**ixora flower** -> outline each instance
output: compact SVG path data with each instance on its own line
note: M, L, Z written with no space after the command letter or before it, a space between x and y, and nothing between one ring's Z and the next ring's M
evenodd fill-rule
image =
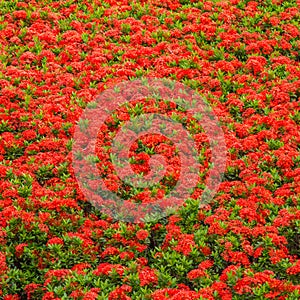
M144 230L140 229L142 230L137 231L136 234L137 238L140 240L145 240L149 235L148 231Z
M143 286L151 284L157 284L158 280L158 278L155 271L148 267L145 267L139 271L139 273L140 285Z
M47 243L47 245L55 245L53 244L60 245L64 245L64 241L60 238L56 237L52 237L54 238L49 239Z
M110 293L108 299L111 300L121 300L119 299L126 300L130 300L131 298L125 294L130 293L132 289L131 286L125 284L120 287L116 289Z

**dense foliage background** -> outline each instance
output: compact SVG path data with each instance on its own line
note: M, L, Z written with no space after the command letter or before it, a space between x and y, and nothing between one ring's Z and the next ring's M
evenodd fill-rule
M183 0L115 1L111 0L63 1L1 1L0 7L0 291L1 299L197 299L300 299L300 113L299 108L300 80L299 1L264 0L260 1L189 1ZM83 196L78 187L71 164L72 135L83 108L100 92L118 82L143 76L174 79L196 89L207 98L221 122L228 149L227 166L223 181L213 201L200 209L198 198L202 188L175 214L156 223L130 224L115 221L96 210Z

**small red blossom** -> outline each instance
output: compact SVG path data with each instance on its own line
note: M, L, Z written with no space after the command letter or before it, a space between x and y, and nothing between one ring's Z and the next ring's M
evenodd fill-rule
M64 245L64 241L60 238L56 237L52 237L54 238L49 239L47 243L47 245L51 245L56 244Z
M138 231L137 231L136 235L139 240L145 240L149 235L148 231L146 230L142 230L142 229Z
M286 270L287 274L296 275L300 273L300 260L297 260L295 264L294 262L294 265L290 267Z
M27 243L23 243L18 245L15 247L16 252L16 256L19 257L23 254L24 250L25 247L29 245Z
M158 278L156 274L155 270L154 270L149 267L143 267L139 272L140 285L143 286L151 284L157 284L158 280Z

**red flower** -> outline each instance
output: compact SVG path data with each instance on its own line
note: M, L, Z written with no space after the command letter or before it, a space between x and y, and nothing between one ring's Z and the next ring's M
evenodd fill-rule
M108 300L131 300L131 298L125 294L131 292L132 288L129 286L124 284L120 287L116 289L109 294Z
M123 275L124 271L124 267L119 264L101 263L93 273L93 274L98 276L103 274L104 275L109 275L112 270L115 269L117 273L121 276Z
M56 244L64 245L64 241L60 238L56 237L49 239L47 243L47 245L51 245Z
M266 64L267 61L266 61L265 57L261 56L256 56L254 57L250 57L247 62L246 65L246 66L248 69L253 71L254 75L255 75L261 72Z
M193 280L198 278L201 277L207 276L207 273L204 271L200 269L193 269L195 270L191 270L187 275L188 279Z
M103 258L109 255L109 256L116 255L120 253L120 250L114 247L109 247L107 248L102 252L101 257Z
M6 273L4 272L6 272L8 268L6 262L6 257L4 253L0 252L0 274L2 274L2 275Z
M137 231L136 235L139 240L144 240L149 236L149 232L146 230L142 230L142 229L138 231Z
M198 267L199 269L204 270L205 270L213 266L214 265L214 261L212 260L208 260L201 262Z
M22 10L16 10L18 11L14 11L13 14L16 19L26 20L27 16L27 15L26 11Z
M25 247L29 245L27 243L23 243L18 245L15 247L16 252L16 256L19 257L23 254L24 250Z
M123 252L119 254L119 255L121 259L125 259L132 260L134 257L134 253L132 252Z
M46 292L43 297L42 300L60 300L60 298L56 297L55 296L54 292Z
M193 247L197 247L196 246L194 239L194 235L192 234L182 234L180 237L179 241L177 245L174 249L179 252L183 253L185 255L189 255L191 252Z
M8 295L4 296L3 300L20 300L21 298L17 295Z
M286 270L287 274L294 275L296 275L300 273L300 259L299 261L298 259L294 265L290 267Z
M84 274L84 269L87 269L91 267L91 265L87 263L80 263L75 265L70 269L72 270L78 272L76 273Z
M30 284L28 284L26 285L24 290L25 290L27 297L27 299L31 299L31 294L41 286L40 284L32 283Z
M157 284L158 280L158 278L155 271L153 270L149 267L144 267L143 269L139 271L139 273L140 285L143 286L151 284Z
M83 296L83 300L95 300L97 299L99 295L97 294L101 291L100 290L99 288L92 288L90 291L86 292L87 293Z

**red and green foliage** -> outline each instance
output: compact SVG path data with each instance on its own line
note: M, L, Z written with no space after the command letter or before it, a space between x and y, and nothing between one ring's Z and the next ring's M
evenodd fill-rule
M156 300L173 299L300 299L300 83L300 1L264 0L259 1L237 0L212 1L196 0L148 0L19 1L13 0L0 2L0 256L0 298L5 300L30 299L152 299ZM80 191L72 167L72 138L74 127L86 105L105 89L121 81L141 77L168 78L179 81L196 90L207 98L221 122L228 150L227 165L222 184L212 202L199 209L198 197L202 189L201 185L180 210L156 223L132 224L116 222L93 207ZM146 170L141 162L148 155L145 151L135 157L137 171ZM161 188L154 197L164 196ZM146 191L141 198L150 196Z

